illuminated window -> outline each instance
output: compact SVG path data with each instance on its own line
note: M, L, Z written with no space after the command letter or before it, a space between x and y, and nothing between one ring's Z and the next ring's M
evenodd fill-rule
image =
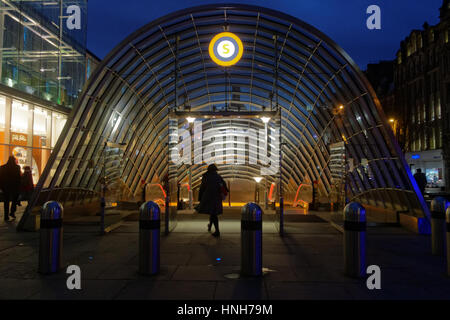
M417 106L417 124L421 124L421 113L420 106Z
M50 118L47 111L41 108L37 107L35 107L34 112L34 120L33 131L34 135L46 135L50 124L49 121Z
M431 93L429 106L430 108L430 113L431 121L434 121L435 120L435 116L434 99L434 95L432 94Z
M2 130L2 132L5 128L5 126L6 120L5 122L6 105L6 101L5 97L0 97L0 130ZM3 141L3 140L4 139L0 140Z
M437 111L437 115L438 119L441 119L441 106L440 95L438 91L437 103L436 107Z
M4 164L7 160L6 158L8 154L7 150L7 146L1 144L4 143L8 144L9 142L10 141L5 141L5 126L6 120L5 122L6 116L5 118L6 108L6 101L5 97L0 96L0 156L1 164Z
M431 129L432 133L430 139L430 149L436 149L436 130L433 126Z
M28 105L15 100L12 103L11 126L11 132L22 133L28 133L28 127L29 107Z
M57 140L59 137L62 131L67 120L67 119L64 115L54 112L53 111L52 118L52 137L51 141L52 141L51 145L52 149L56 144Z

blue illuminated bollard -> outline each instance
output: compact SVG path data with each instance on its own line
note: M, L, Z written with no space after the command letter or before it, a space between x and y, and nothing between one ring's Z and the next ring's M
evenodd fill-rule
M160 269L160 207L154 202L150 201L142 204L140 208L139 225L139 273L145 275L153 275L159 273Z
M445 238L446 230L445 215L446 209L448 205L448 201L442 197L437 197L432 200L431 205L431 222L432 244L432 254L441 256L445 254Z
M242 208L241 225L241 274L247 276L262 276L262 209L255 203L248 203Z
M356 202L351 202L345 206L344 211L344 270L346 275L353 277L364 277L366 270L366 226L366 212L364 207L360 204Z
M63 230L62 224L63 220L63 208L61 204L55 201L50 201L45 203L41 211L40 226L40 236L39 259L39 265L38 269L39 273L46 274L56 273L60 270L62 263Z

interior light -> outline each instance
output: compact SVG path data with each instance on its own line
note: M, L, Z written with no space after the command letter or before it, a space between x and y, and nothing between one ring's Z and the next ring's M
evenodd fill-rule
M262 123L268 123L269 122L271 118L267 117L263 117L260 119L264 122Z
M192 117L188 117L185 119L189 122L187 123L193 123L194 122L196 118Z
M254 180L258 183L260 183L263 178L261 177L254 177Z

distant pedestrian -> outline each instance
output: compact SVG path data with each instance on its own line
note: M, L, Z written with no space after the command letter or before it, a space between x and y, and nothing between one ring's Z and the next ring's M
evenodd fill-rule
M18 203L20 206L20 201L25 201L29 202L32 193L34 189L34 185L33 180L31 169L28 165L24 167L24 172L21 179L21 188L20 193L21 191L20 197Z
M414 173L414 177L417 183L422 194L423 196L424 194L425 188L427 184L426 174L422 173L422 171L419 167L419 169L417 169L415 175Z
M15 219L16 206L20 190L21 184L21 173L20 166L16 164L16 160L14 156L10 156L7 163L0 167L0 188L2 189L4 197L4 220L9 222L9 216ZM9 204L11 201L11 209Z
M223 178L217 173L218 169L214 164L209 165L206 173L202 175L202 180L199 192L199 199L200 203L195 209L200 213L210 214L210 221L208 225L208 231L210 231L213 224L215 228L215 232L212 234L215 238L220 236L218 216L223 213L223 207L222 202L228 193L229 191Z

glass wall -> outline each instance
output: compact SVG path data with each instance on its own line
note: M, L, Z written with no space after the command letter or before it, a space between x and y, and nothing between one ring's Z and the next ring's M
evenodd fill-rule
M0 65L1 83L8 86L57 104L72 107L83 87L86 77L86 45L87 23L87 0L30 1L19 1L5 0L0 2L0 31L0 44L2 48L0 52ZM60 15L64 19L59 19Z
M51 152L57 141L67 120L67 116L65 114L47 109L41 106L35 105L6 96L0 96L0 145L1 165L5 164L10 155L14 155L22 169L26 166L30 166L32 170L34 184L36 184L50 156Z

